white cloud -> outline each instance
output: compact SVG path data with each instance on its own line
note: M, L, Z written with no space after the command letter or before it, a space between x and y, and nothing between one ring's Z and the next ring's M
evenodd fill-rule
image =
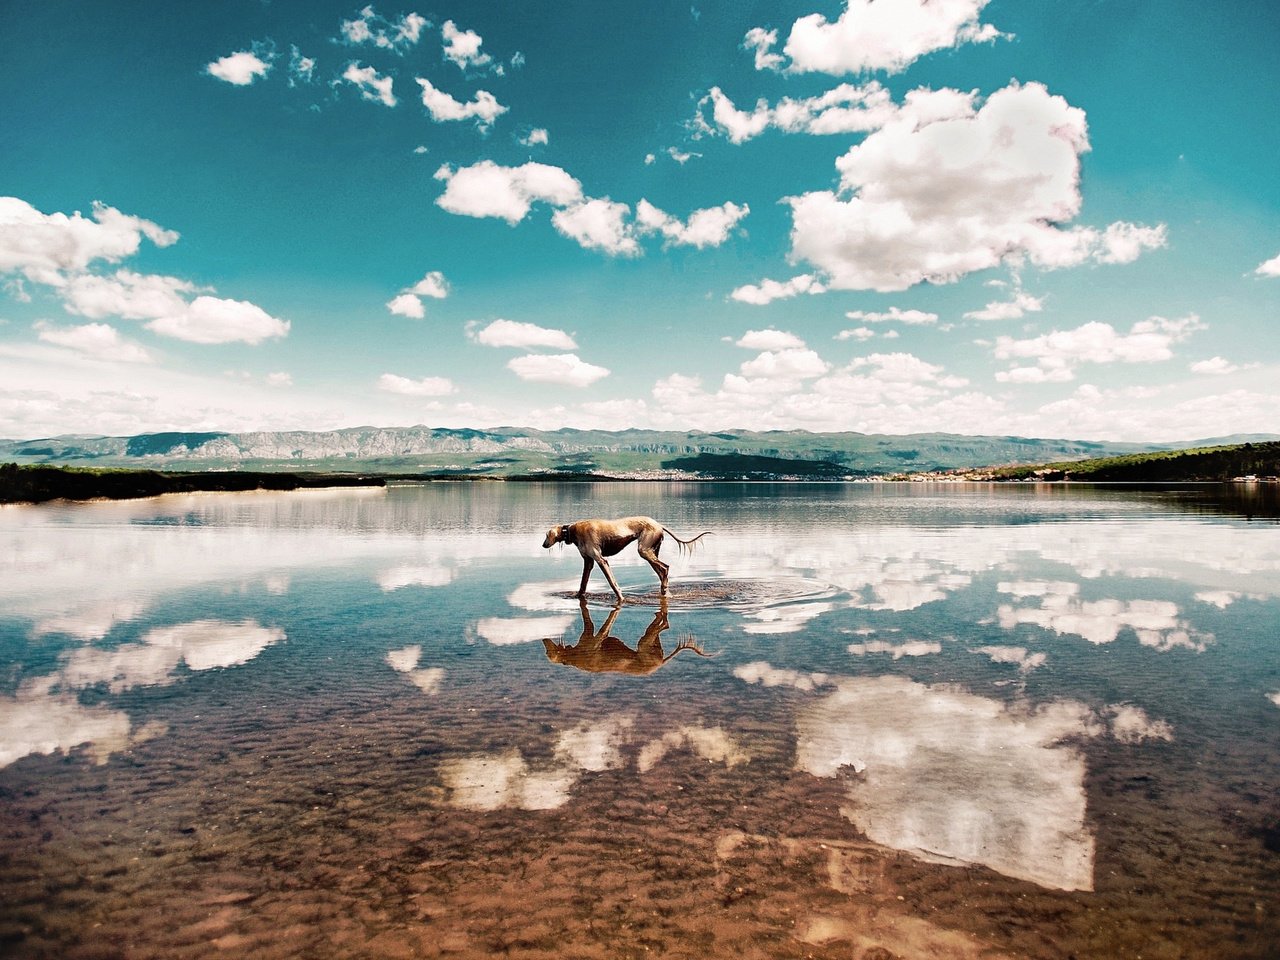
M94 319L114 316L132 320L151 319L183 313L187 308L187 299L182 295L197 292L195 284L174 277L155 275L145 275L122 269L111 276L84 274L70 278L60 290L65 309L69 312Z
M205 69L209 75L233 85L246 86L251 84L260 77L265 77L272 67L271 63L260 58L251 51L239 51L223 57L208 64Z
M441 271L430 271L412 287L405 291L418 296L423 296L435 299L445 299L448 295L450 288L447 280Z
M471 101L463 103L433 85L429 80L419 77L415 80L422 89L422 102L435 122L460 121L473 118L481 130L487 130L498 117L507 112L509 108L497 102L494 95L484 90L478 90Z
M92 220L84 218L78 211L69 216L61 213L45 214L17 197L0 197L0 273L19 272L32 281L55 286L64 284L63 272L81 272L96 260L115 263L138 252L143 236L159 247L168 247L179 239L178 233L163 228L151 221L124 214L114 208L95 201L92 208Z
M505 219L513 225L526 217L533 202L540 201L563 207L582 201L581 184L561 168L532 162L516 167L505 167L486 160L455 170L447 164L436 171L435 179L446 182L446 190L435 202L450 213L474 217L495 217Z
M666 238L668 244L680 246L693 246L699 249L719 246L724 243L733 229L750 211L748 206L727 202L719 206L694 211L684 223L657 208L643 198L637 205L636 212L637 229L643 233L659 233Z
M702 154L698 153L681 151L676 146L670 146L666 151L669 157L682 166L691 159L696 158L701 158Z
M874 338L875 331L867 327L859 327L840 331L834 339L841 340L853 340L861 342Z
M583 362L576 354L560 354L556 355L530 355L514 358L506 365L523 380L558 384L576 387L585 387L609 375L609 369Z
M573 624L575 619L569 615L556 616L530 617L492 617L479 619L474 626L475 635L496 646L502 646L537 642L544 639L561 637Z
M350 62L340 78L355 86L363 99L373 102L380 102L388 107L394 107L399 103L392 90L393 82L391 76L379 75L372 66L362 67L355 62Z
M694 125L701 133L720 132L736 145L754 138L771 128L785 132L818 135L864 133L881 128L901 114L887 89L875 81L861 86L842 84L822 94L803 99L783 98L772 108L765 99L758 100L750 112L739 109L720 87L714 87L699 101ZM710 121L704 113L709 105L711 109Z
M765 687L789 687L805 692L809 692L826 685L830 682L829 675L821 673L801 673L790 669L774 667L765 661L755 661L738 667L733 670L733 675L749 684L759 684Z
M478 34L471 30L461 31L452 20L446 20L442 28L442 36L445 43L443 50L444 56L462 69L484 67L493 62L490 56L480 51L482 39Z
M430 588L446 586L453 581L454 574L452 569L439 563L423 564L412 564L399 564L380 571L375 579L382 592L391 592L411 586Z
M425 317L425 308L420 298L410 293L402 293L387 302L386 306L390 313L400 316L421 319Z
M144 363L152 361L150 355L141 345L123 338L115 328L103 323L93 323L67 328L55 327L42 320L36 323L40 340L81 352L105 361L132 363Z
M912 309L904 310L894 306L885 311L881 312L849 311L845 313L846 318L854 321L875 323L884 322L899 322L909 325L930 325L936 323L939 314ZM838 334L836 339L845 339L842 335Z
M778 41L778 32L774 30L767 31L759 27L755 27L748 31L744 38L742 48L754 51L755 69L760 70L776 70L780 68L785 58L781 55L771 51Z
M1164 228L1114 224L1106 230L1060 226L1080 213L1079 155L1089 149L1084 113L1036 82L1022 86L1013 84L991 95L974 115L956 115L953 104L938 119L924 100L850 149L836 164L842 178L839 192L819 191L786 198L792 209L792 260L812 262L833 289L903 290L919 282L948 283L974 271L1025 259L1047 268L1077 265L1086 261L1119 262L1142 248L1164 245Z
M549 141L549 132L544 128L534 128L525 135L518 138L518 142L525 146L530 147L537 145L546 145Z
M1202 652L1213 639L1212 635L1195 629L1180 617L1179 607L1170 601L1104 599L1086 602L1080 598L1077 583L1056 584L1039 598L1039 607L1016 607L1010 604L1002 604L997 611L998 622L1003 629L1012 630L1021 624L1030 624L1061 635L1077 635L1093 645L1113 643L1124 629L1132 629L1141 645L1165 651L1180 647Z
M208 296L199 296L179 312L158 317L145 325L155 333L198 344L222 344L236 342L256 344L266 339L286 336L290 328L289 321L273 317L261 308L249 302Z
M290 373L282 371L268 373L266 377L267 386L280 388L293 386L293 380Z
M1278 255L1260 264L1254 271L1256 275L1266 277L1280 277L1280 253Z
M586 200L558 210L553 214L552 223L561 234L574 240L586 249L597 249L613 255L633 256L640 254L640 248L626 219L631 210L626 204L613 202L605 197Z
M1225 359L1219 355L1209 359L1190 363L1190 370L1196 374L1219 375L1225 375L1233 373L1252 365L1241 366Z
M1128 334L1121 333L1109 324L1093 321L1072 330L1057 331L1024 340L1002 335L996 339L994 354L1000 360L1032 359L1038 365L1034 368L1023 367L995 374L998 380L1009 382L1036 382L1072 379L1074 368L1083 363L1151 363L1172 358L1172 345L1185 340L1194 332L1206 328L1195 314L1176 320L1154 317L1135 323Z
M817 13L800 18L792 26L783 52L791 59L786 69L792 73L821 72L835 75L881 71L897 74L928 53L972 43L990 42L1005 35L993 26L979 22L986 0L846 0L846 9L834 23ZM777 69L781 58L770 52L777 40L776 33L755 28L747 34L747 44L755 50L756 69Z
M530 323L497 319L481 329L475 329L476 325L469 325L467 334L474 342L491 347L511 347L523 349L543 347L557 349L576 350L577 346L572 336L561 330L546 328Z
M749 330L740 339L735 342L736 346L747 349L766 351L774 351L805 348L804 341L792 333L769 328L761 330Z
M371 4L362 9L357 19L343 21L340 26L343 42L352 45L370 43L380 48L402 53L409 47L419 42L423 28L429 26L429 21L413 11L393 22L377 14Z
M379 389L388 392L410 396L429 397L445 396L454 393L456 388L450 379L441 377L426 377L416 380L385 372L379 378L377 384Z
M741 376L751 379L779 380L788 382L819 377L828 371L829 365L818 356L812 349L765 350L755 358L740 365Z
M297 45L291 45L288 69L289 77L288 82L289 86L294 87L301 83L308 84L312 82L316 63L315 59L302 55Z
M733 300L753 305L765 305L779 299L788 299L803 294L817 294L825 291L826 287L812 275L802 273L786 281L764 280L757 285L748 284L734 289L729 296Z
M964 313L964 318L986 321L995 321L1021 318L1028 312L1040 312L1043 308L1043 298L1036 298L1018 290L1010 300L989 302L983 309Z

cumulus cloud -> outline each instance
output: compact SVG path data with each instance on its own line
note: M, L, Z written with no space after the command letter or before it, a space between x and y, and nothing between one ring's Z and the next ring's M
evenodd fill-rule
M804 341L792 333L769 328L761 330L749 330L740 339L735 342L735 346L747 349L766 351L777 351L793 349L800 349L805 347Z
M1156 316L1134 324L1128 334L1122 333L1106 322L1092 321L1072 330L1057 331L1024 340L1002 335L995 340L994 356L1001 360L1034 360L1035 367L1018 367L996 373L996 379L1005 382L1034 382L1071 380L1076 367L1083 363L1150 363L1170 359L1173 355L1171 345L1184 341L1194 332L1206 328L1195 314L1173 321Z
M949 283L973 271L1027 259L1049 269L1087 262L1123 262L1145 249L1165 244L1165 228L1119 223L1102 230L1084 226L1062 227L1080 213L1079 156L1089 148L1084 113L1036 82L1022 86L1015 83L991 95L977 112L966 115L953 110L939 118L926 111L908 111L864 139L836 161L841 178L839 191L817 191L785 199L792 209L792 260L812 262L833 289L903 290L919 282Z
M439 167L434 178L445 182L446 190L435 202L450 213L474 217L494 217L504 219L513 225L526 217L533 202L545 202L554 206L564 207L581 202L583 195L580 183L560 167L531 162L518 167L505 167L485 159L471 166L455 169L447 165Z
M970 652L985 655L994 663L1016 665L1021 673L1028 673L1044 665L1047 661L1047 655L1043 653L1030 654L1026 648L1017 646L983 646Z
M940 653L942 648L940 643L933 641L907 641L898 645L881 639L850 644L847 649L850 654L857 656L864 656L878 654L889 654L895 661L905 657L918 657Z
M826 287L811 274L801 274L784 281L777 281L770 279L763 280L758 284L748 284L734 289L729 297L736 301L753 305L766 305L778 299L789 299L802 294L817 294L825 292Z
M577 345L572 336L560 330L543 327L530 323L498 319L479 329L477 324L468 325L467 335L475 342L490 347L513 347L523 349L544 347L556 349L577 350Z
M56 327L44 321L40 321L36 324L39 340L71 349L105 361L132 363L146 363L151 361L151 356L141 345L123 338L115 328L103 323L93 323L71 327Z
M1018 290L1010 300L990 302L982 309L964 313L964 318L988 321L1005 320L1022 318L1027 312L1040 312L1043 308L1043 300Z
M531 355L511 359L507 365L521 380L557 384L576 387L585 387L609 375L609 369L583 362L576 354Z
M442 27L442 35L444 42L443 52L445 57L462 69L486 67L492 63L492 57L480 51L483 39L472 30L461 31L452 20L446 20Z
M972 43L990 42L1006 35L993 26L979 21L988 0L846 0L845 10L834 23L817 13L801 17L792 26L783 52L790 61L785 70L792 73L819 72L836 75L884 71L897 74L928 53ZM778 69L784 58L771 52L777 41L777 32L753 27L743 44L754 51L756 69Z
M385 304L391 314L419 319L425 318L425 308L420 298L410 293L401 293Z
M182 313L187 307L186 295L197 292L196 285L175 277L156 275L144 275L123 269L110 276L84 274L70 278L60 290L65 309L72 313L94 319L114 316L132 320L152 319Z
M246 86L267 75L273 65L250 51L239 51L223 57L208 64L205 69L207 74L225 82L238 86Z
M699 134L720 133L733 143L740 144L755 138L771 128L787 133L804 133L818 135L864 133L881 128L900 114L889 92L879 83L873 81L864 85L842 84L819 95L800 99L784 97L771 107L765 99L759 99L750 111L742 110L716 85L698 103L694 125Z
M419 668L418 664L421 656L421 645L411 645L387 653L383 659L392 669L404 675L408 680L425 693L430 694L438 693L444 678L445 671L441 668Z
M1264 277L1280 277L1280 253L1278 255L1260 264L1254 271L1256 275Z
M340 28L342 41L350 45L372 44L377 47L401 53L419 42L422 30L429 25L429 21L413 11L393 21L379 15L371 4L361 10L358 18L342 21Z
M765 687L790 687L803 692L809 692L826 685L830 682L829 675L821 673L804 673L784 668L774 667L765 661L755 661L733 669L733 675L749 684L759 684Z
M412 287L407 291L413 294L436 299L443 299L447 297L450 289L447 279L441 271L430 271Z
M464 103L434 86L429 80L420 77L415 79L422 89L422 102L433 120L437 122L458 121L474 119L481 130L487 130L497 118L508 111L508 107L498 103L494 95L485 90L478 90L471 101Z
M605 197L586 200L558 210L553 214L552 222L557 231L580 244L584 249L597 249L612 255L634 256L639 254L640 248L626 219L631 210L626 204L614 202Z
M748 206L727 202L719 206L698 210L691 214L687 221L682 222L643 199L636 206L636 221L638 230L642 233L660 233L670 245L695 247L699 249L721 246L735 226L750 213Z
M372 66L361 67L357 62L350 62L342 74L341 79L355 86L363 99L373 102L379 102L388 107L394 107L399 103L392 90L393 82L391 76L380 75Z
M1219 376L1233 373L1256 366L1258 364L1248 364L1242 365L1234 363L1220 356L1215 356L1208 359L1191 363L1189 368L1193 373Z
M147 328L159 334L198 344L222 344L236 342L256 344L268 339L286 336L290 328L290 322L272 316L253 303L209 296L199 296L179 312L163 315L146 324Z
M772 52L772 48L778 43L778 30L766 30L757 26L748 31L743 40L742 48L754 52L755 69L760 70L776 70L780 68L785 59L782 55Z
M61 213L45 214L18 197L0 197L0 273L20 273L33 282L61 287L65 282L64 274L83 271L96 261L115 263L136 253L144 237L160 248L170 246L178 240L179 234L142 218L125 214L114 208L95 201L92 207L92 219L84 218L78 210L69 216Z
M518 142L525 146L530 147L537 145L546 145L549 141L549 132L544 128L534 128L524 135L518 138Z
M894 306L885 311L880 312L848 311L845 315L847 319L860 322L878 323L883 322L899 322L909 325L931 325L937 322L939 314L912 309L904 310ZM837 334L836 339L846 339L842 334Z
M780 380L789 382L817 377L827 372L829 365L819 357L815 351L805 348L790 348L778 350L765 350L753 359L740 364L740 372L744 378L759 379Z
M456 388L450 379L441 377L426 377L416 380L385 372L378 378L377 387L383 391L410 396L427 397L445 396L454 393Z
M447 297L449 292L449 285L443 273L439 271L430 271L422 279L412 286L403 290L395 297L387 303L387 308L392 314L419 319L425 317L425 308L421 298L443 299Z

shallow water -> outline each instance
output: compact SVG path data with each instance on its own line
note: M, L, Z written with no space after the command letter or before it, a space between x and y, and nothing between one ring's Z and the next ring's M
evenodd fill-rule
M1267 957L1280 941L1280 527L1253 499L1225 501L1208 491L964 485L548 485L471 483L358 491L168 497L143 502L0 508L0 951L15 957L826 957ZM575 518L652 514L682 536L713 530L690 556L666 544L673 589L663 605L650 569L630 550L613 565L629 601L616 612L598 572L585 608L572 597L582 567L574 550L539 547L546 527Z

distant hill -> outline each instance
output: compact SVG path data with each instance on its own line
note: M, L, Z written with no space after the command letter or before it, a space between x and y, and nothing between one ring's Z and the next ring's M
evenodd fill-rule
M801 478L832 479L966 468L992 464L1043 464L1157 451L1162 445L930 433L891 435L794 431L726 431L722 432L539 430L512 427L453 429L418 426L401 428L358 427L324 432L162 432L123 437L67 436L18 441L0 440L0 462L195 470L327 471L465 477L562 476L607 476L643 478Z
M1273 479L1280 477L1280 443L1274 442L1250 443L1124 455L1079 461L1003 467L985 471L993 480L1069 480L1095 482L1164 482L1225 481L1244 478Z

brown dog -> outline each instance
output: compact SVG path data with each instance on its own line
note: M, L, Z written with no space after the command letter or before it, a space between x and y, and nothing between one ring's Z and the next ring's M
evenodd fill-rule
M632 542L636 542L639 555L648 562L659 578L663 595L667 595L669 566L658 559L658 554L665 535L670 535L684 549L690 547L710 532L704 532L689 540L683 540L650 517L636 516L614 520L590 519L554 526L547 533L543 546L547 549L557 543L567 543L577 547L584 561L583 573L577 597L585 596L587 584L594 564L599 564L621 605L623 595L605 558L616 555Z

